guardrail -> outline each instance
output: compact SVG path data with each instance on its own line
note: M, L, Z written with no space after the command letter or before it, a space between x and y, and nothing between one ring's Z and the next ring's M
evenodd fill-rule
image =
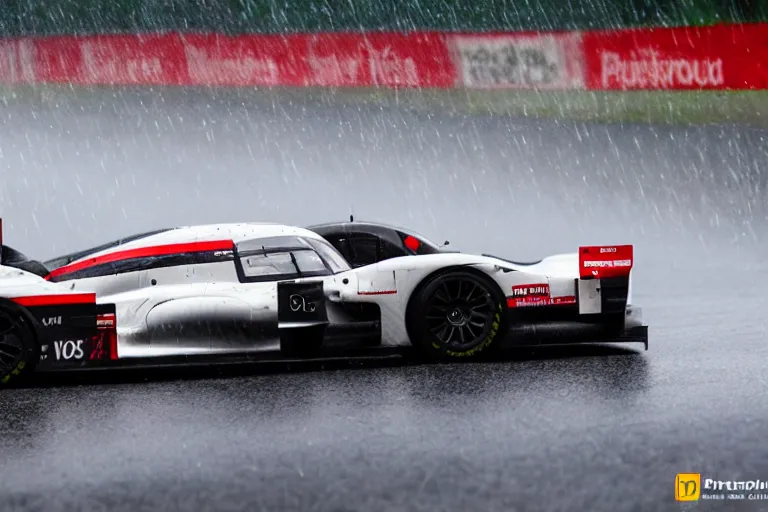
M702 27L660 28L597 31L506 33L383 32L229 36L220 34L191 34L181 33L20 38L0 40L0 83L65 83L83 85L273 86L456 88L489 89L629 90L654 89L768 89L768 23Z

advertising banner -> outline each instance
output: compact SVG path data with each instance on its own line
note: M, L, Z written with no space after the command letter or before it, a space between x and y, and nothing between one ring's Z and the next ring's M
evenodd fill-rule
M472 35L459 35L450 37L450 44L454 50L454 56L458 63L459 84L469 88L492 89L508 88L537 89L582 89L585 83L581 34L577 32L570 33L539 33Z
M0 39L0 83L67 83L77 85L281 86L506 89L563 90L615 90L768 89L768 23L704 27L660 28L580 32L458 34L434 32L397 33L393 32L264 35L183 34L178 33Z
M762 89L768 87L768 37L768 25L755 24L751 25L724 25L708 27L689 27L586 32L584 36L584 53L587 67L588 87L595 90L636 90L671 89L680 90L703 89Z

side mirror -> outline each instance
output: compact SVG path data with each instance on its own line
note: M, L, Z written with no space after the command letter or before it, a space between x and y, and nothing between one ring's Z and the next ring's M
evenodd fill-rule
M447 240L443 243L443 245L439 247L442 247L440 248L445 247L450 245L450 242Z

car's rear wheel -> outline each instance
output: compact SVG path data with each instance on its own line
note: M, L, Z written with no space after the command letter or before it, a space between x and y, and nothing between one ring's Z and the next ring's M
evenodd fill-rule
M409 334L412 343L419 353L432 359L460 359L478 357L481 353L488 354L507 332L507 321L504 308L505 298L498 286L490 279L474 271L450 271L431 278L417 291L410 303L407 318Z
M0 302L0 386L9 384L20 379L23 375L32 370L37 352L37 344L33 330L30 326L29 321L18 306Z

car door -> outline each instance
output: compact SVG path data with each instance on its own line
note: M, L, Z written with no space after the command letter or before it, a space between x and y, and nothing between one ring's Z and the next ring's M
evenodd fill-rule
M276 284L268 280L260 282L239 282L234 254L226 255L219 261L148 271L146 292L157 297L156 304L147 315L149 348L152 353L172 355L216 353L237 353L277 349L278 344L277 321L275 302ZM166 282L175 284L162 285Z
M278 313L277 308L277 282L268 281L233 285L229 283L212 283L206 288L205 296L210 305L216 331L211 333L211 348L215 351L237 352L270 351L279 349Z

